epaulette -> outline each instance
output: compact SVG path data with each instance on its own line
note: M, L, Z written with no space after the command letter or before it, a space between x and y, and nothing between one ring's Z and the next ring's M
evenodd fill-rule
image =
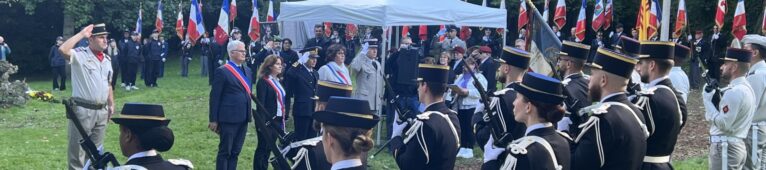
M415 120L411 122L410 128L405 131L403 137L404 138L403 143L408 143L412 138L416 138L416 140L421 147L422 151L425 155L426 159L426 164L430 162L430 157L426 140L427 140L423 134L422 136L422 127L424 124L423 120L429 120L432 115L437 115L442 118L447 122L447 126L449 126L455 138L456 144L456 148L460 148L460 140L459 135L453 124L447 115L439 112L433 111L427 111L417 115Z
M515 140L507 146L506 150L512 154L519 155L526 155L528 152L527 148L531 145L535 143L541 144L546 151L547 151L556 170L560 170L563 169L563 166L559 164L552 147L549 142L542 138L537 136L526 136L519 139ZM500 169L516 169L516 164L517 166L518 159L512 155L508 155Z
M568 84L572 79L570 78L566 78L562 81L560 82L564 85L562 86L567 86Z
M191 161L184 159L168 159L167 161L172 164L175 165L180 166L184 166L188 168L186 169L193 169L194 167Z
M299 64L297 61L292 64L293 67L297 67Z
M319 143L318 142L322 141L322 137L320 136L321 137L316 137L299 141L291 143L290 145L291 147L296 146L293 148L297 147L304 146L315 146Z
M503 88L505 89L495 91L493 94L496 96L500 96L505 94L506 93L510 91L511 91L515 90L511 88Z

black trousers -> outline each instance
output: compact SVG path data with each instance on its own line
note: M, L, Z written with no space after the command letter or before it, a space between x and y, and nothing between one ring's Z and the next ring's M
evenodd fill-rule
M139 63L127 63L126 66L126 73L128 74L123 75L123 79L124 78L126 82L125 81L126 86L135 86L136 78L137 78L137 74Z
M162 60L148 60L145 65L146 69L146 74L144 78L144 79L146 86L150 86L155 87L157 86L157 78L158 78Z
M66 72L65 67L67 66L52 66L53 78L53 88L56 89L65 90L66 88Z
M208 71L208 75L209 85L212 85L212 82L214 77L215 71L219 66L218 61L218 60L214 58L216 57L212 57L208 59L208 67L209 65ZM251 79L254 80L256 79Z
M120 82L126 84L127 84L126 77L127 74L128 76L128 63L129 63L127 59L120 59L119 62L119 67L122 77ZM122 55L121 58L123 57ZM115 72L117 72L116 70Z
M111 80L110 78L111 83L111 87L115 88L114 87L117 81L117 78L120 72L120 62L114 61L112 61L112 66L113 70Z
M294 116L295 136L295 141L298 141L307 139L312 138L317 136L317 132L314 129L312 125L313 125L313 118L310 116Z
M466 148L471 149L474 147L475 143L474 135L472 126L471 124L473 115L474 115L475 108L471 108L473 109L459 109L458 112L458 116L460 127L469 127L467 128L461 128L460 133L460 143L461 141L460 147L462 148Z
M248 122L243 122L241 123L219 123L218 126L220 130L219 138L220 140L218 147L218 151L216 159L216 170L222 170L237 169L237 165L238 157L240 153L245 140L247 130L247 126Z
M269 165L269 164L268 160L271 153L268 147L267 143L272 143L276 142L276 138L272 138L268 140L267 139L268 137L263 132L259 131L257 131L257 139L258 141L256 149L254 154L253 165L253 169L256 170L267 170Z

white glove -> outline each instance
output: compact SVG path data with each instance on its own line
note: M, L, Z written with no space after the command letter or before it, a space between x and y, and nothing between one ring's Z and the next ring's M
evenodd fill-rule
M484 145L484 151L483 162L485 163L494 160L496 160L499 156L501 154L505 151L505 148L501 147L497 147L493 145L494 141L492 136L490 135L488 142Z
M160 56L165 56L165 53L161 53Z
M392 138L399 136L401 136L405 127L408 125L408 121L407 123L406 121L400 124L395 121L399 120L398 113L395 113L394 124L393 122L392 133Z
M569 131L569 125L571 125L573 123L570 118L565 116L561 120L557 122L557 130L560 131Z
M712 103L712 99L714 95L714 91L708 92L704 92L706 91L702 90L703 104L704 107L706 112L705 111L705 115L706 119L710 119L710 118L712 115L712 113L716 113L718 110L714 107L716 106Z
M190 57L186 58L190 61L192 61L192 58Z
M219 64L223 64L223 60L218 60L218 64L221 65Z
M370 43L365 42L362 46L362 48L360 52L361 53L366 54L368 52L369 44Z
M688 41L691 41L693 37L692 35L688 35L687 38Z
M166 58L162 58L162 62L166 62Z

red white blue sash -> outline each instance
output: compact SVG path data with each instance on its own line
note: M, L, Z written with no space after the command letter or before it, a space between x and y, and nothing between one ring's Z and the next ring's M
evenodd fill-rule
M277 94L277 99L280 111L281 111L282 115L282 125L285 125L285 107L284 101L285 91L279 82L274 79L266 78L263 79L275 90L275 91L278 95ZM283 127L282 127L283 129L285 128Z
M328 67L336 78L338 79L339 83L350 85L351 84L344 75L339 68L336 70L333 65L337 65L334 63L327 63Z
M251 85L250 81L244 72L244 70L239 69L233 62L229 61L226 65L224 65L226 69L236 77L248 93L248 94L252 94L251 89Z

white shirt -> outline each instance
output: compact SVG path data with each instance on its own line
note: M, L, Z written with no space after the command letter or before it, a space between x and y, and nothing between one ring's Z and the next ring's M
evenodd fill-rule
M761 61L753 65L752 65L746 77L754 92L755 101L756 107L754 114L753 122L761 122L766 121L766 62Z
M111 59L108 55L104 53L104 57L102 61L99 61L93 51L88 47L80 47L69 50L71 55L69 62L71 65L72 96L81 98L93 102L106 104L108 98L110 87L110 80L113 73L111 65Z
M362 166L362 163L360 159L348 159L350 160L345 160L339 161L333 164L331 168L331 170L335 170L347 168Z
M548 127L552 127L552 123L548 122L544 122L546 123L537 123L530 126L526 128L525 135L526 136L532 131L538 129L546 128Z
M129 161L133 159L145 157L149 157L158 155L157 151L153 149L151 150L145 151L136 153L132 155L128 158L128 162Z
M723 95L721 98L718 109L714 109L714 104L706 98L706 94L703 94L705 109L705 118L710 124L710 136L726 136L742 138L743 139L747 137L753 116L753 112L755 109L755 99L752 88L744 77L740 77L731 81L729 85L721 89Z
M690 91L690 86L689 79L687 75L681 68L682 67L672 67L672 68L669 74L669 78L671 82L676 90L676 91L680 93L682 98L685 102L687 102L687 98Z
M269 81L275 85L278 90L276 91L280 98L275 98L276 102L277 100L276 116L280 116L284 115L283 110L284 112L286 102L285 95L285 90L277 78L272 76L269 76ZM280 100L281 98L281 102Z

